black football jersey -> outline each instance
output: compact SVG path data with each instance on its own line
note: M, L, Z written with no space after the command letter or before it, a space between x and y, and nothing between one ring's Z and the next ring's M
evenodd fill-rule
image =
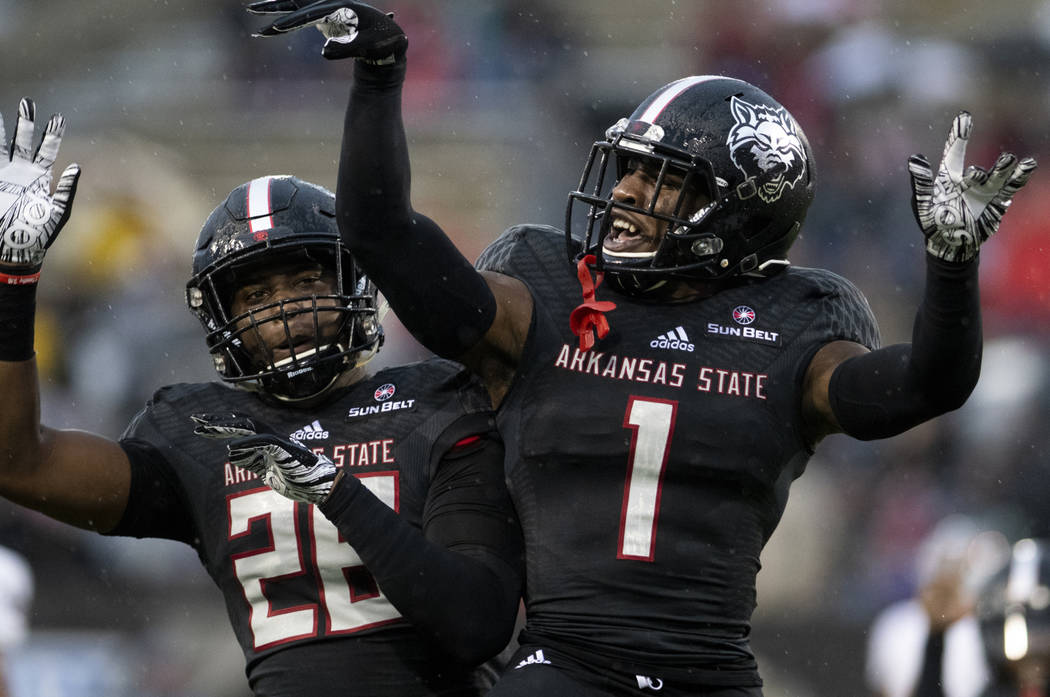
M781 517L791 481L802 473L811 451L804 440L800 409L803 373L821 345L840 338L875 348L878 331L867 301L851 283L827 271L792 267L764 281L725 290L703 300L677 304L644 302L599 286L596 298L617 303L606 315L611 329L590 351L582 352L569 324L570 313L582 300L580 284L567 261L563 233L550 227L522 226L509 230L480 257L478 267L513 276L527 284L535 301L534 319L515 380L497 415L507 451L507 477L527 543L527 626L521 640L553 647L603 665L714 685L760 683L748 641L760 552Z
M437 359L384 370L340 391L323 405L303 411L271 403L251 392L216 383L174 385L160 389L128 428L120 441L132 461L133 481L127 511L113 534L176 539L191 545L224 595L230 621L246 657L248 678L255 695L371 695L382 697L409 695L476 695L472 670L456 664L407 624L336 529L314 506L292 501L269 489L256 475L228 464L225 441L195 436L190 414L240 412L253 416L279 434L293 437L355 475L379 498L419 528L431 478L445 450L460 439L478 433L479 418L490 409L486 392L457 364Z

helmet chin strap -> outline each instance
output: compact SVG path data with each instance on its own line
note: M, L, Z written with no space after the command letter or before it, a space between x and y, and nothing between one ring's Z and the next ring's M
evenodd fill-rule
M281 393L272 388L262 387L261 391L284 403L291 404L295 404L309 401L317 398L321 396L331 389L342 374L343 371L335 371L329 381L319 389L309 394L300 396L292 396ZM275 379L271 378L268 381ZM289 384L292 381L288 380Z
M788 259L769 259L759 265L754 269L743 275L757 277L767 277L780 269L792 265Z
M612 270L606 266L609 277L609 282L621 292L628 295L637 296L659 297L662 289L666 290L669 285L667 279L639 274L634 274L627 270Z
M259 380L259 390L283 402L292 404L314 399L331 389L339 378L347 369L348 357L344 356L342 360L326 360L322 358L314 364L306 365L293 371L277 373ZM345 349L339 344L329 344L317 349L312 349L299 355L281 360L273 366L277 369L294 361L298 361L330 351L336 356ZM331 376L326 375L330 370Z

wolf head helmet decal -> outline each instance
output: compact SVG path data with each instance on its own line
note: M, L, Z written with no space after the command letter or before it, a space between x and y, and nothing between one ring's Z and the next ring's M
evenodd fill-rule
M730 129L727 141L733 163L747 177L756 177L763 174L769 175L758 189L758 196L768 204L780 198L786 187L794 188L806 173L807 158L794 121L783 106L772 107L762 104L751 104L733 95L730 100L730 110L736 124Z

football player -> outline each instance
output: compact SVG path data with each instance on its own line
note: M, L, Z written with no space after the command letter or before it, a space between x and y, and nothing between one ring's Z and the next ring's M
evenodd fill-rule
M519 649L491 694L499 697L556 694L759 695L761 682L749 638L760 552L783 512L789 488L824 435L842 431L862 440L892 436L963 404L978 378L982 344L977 285L977 248L995 231L1012 195L1028 180L1036 162L1004 153L990 170L963 166L972 120L964 112L954 121L939 169L919 155L910 160L915 210L925 241L928 281L910 343L880 348L876 322L863 295L849 281L829 271L792 267L787 257L813 197L815 174L811 149L798 123L782 105L752 84L724 76L694 76L660 87L594 145L577 190L570 194L565 231L527 224L509 229L482 254L476 271L432 221L411 208L409 161L400 105L409 41L391 15L349 0L263 0L248 9L281 15L259 32L263 37L316 25L325 36L324 57L355 58L337 187L337 213L344 238L413 334L439 355L459 359L486 381L507 448L507 473L526 542L526 624Z
M331 192L291 176L263 176L237 187L208 217L197 241L185 298L204 327L220 381L162 387L117 441L84 432L52 429L40 423L33 343L34 296L44 255L68 217L80 171L71 164L51 194L51 172L65 125L61 115L51 117L39 147L33 150L34 105L22 100L11 149L0 162L0 381L5 398L0 406L0 495L67 523L106 534L179 540L193 547L225 597L230 622L245 654L247 678L255 695L477 695L474 667L503 649L512 634L520 593L520 534L503 479L503 452L485 392L461 366L440 359L369 373L366 364L383 340L375 287L340 239ZM266 457L244 457L243 442L257 447ZM281 469L294 456L298 468Z
M1047 596L1050 585L1050 538L1026 538L1015 543L1009 559L982 589L978 598L976 611L985 652L993 671L992 681L982 693L982 697L1047 697L1050 693L1050 606Z

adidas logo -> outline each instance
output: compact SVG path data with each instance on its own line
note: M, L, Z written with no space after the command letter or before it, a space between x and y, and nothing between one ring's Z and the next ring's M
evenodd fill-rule
M515 669L519 669L527 665L534 664L550 664L551 662L544 657L543 649L540 649L529 655L515 666Z
M326 439L329 437L329 431L323 429L318 420L316 420L311 424L305 425L290 435L291 438L297 440L303 440Z
M653 339L650 343L650 347L656 348L682 350L691 352L695 350L695 345L689 341L687 334L682 326L679 326L674 329Z

